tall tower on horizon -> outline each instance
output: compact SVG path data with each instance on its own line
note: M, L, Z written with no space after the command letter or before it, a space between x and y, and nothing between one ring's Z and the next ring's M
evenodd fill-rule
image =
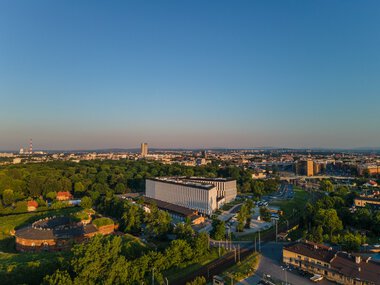
M146 157L148 154L148 143L141 143L141 155L142 157Z

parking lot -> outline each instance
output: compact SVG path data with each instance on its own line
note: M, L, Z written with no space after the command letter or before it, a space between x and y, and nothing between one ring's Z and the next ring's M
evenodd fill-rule
M301 285L315 284L314 282L310 281L311 274L306 273L306 274L301 271L287 267L284 267L282 263L282 250L283 244L281 243L270 242L265 244L261 247L262 253L260 264L255 275L248 278L236 284L239 285L248 285L258 284L259 281L269 275L266 279L285 284L287 281L287 284ZM327 280L322 280L316 284L329 285L335 284Z

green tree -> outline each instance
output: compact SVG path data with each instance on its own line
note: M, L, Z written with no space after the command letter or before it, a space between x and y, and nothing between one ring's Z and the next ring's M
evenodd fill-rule
M137 233L141 231L141 225L143 220L143 216L144 214L142 209L138 206L134 204L125 203L123 206L123 213L121 219L121 228L126 232L132 232Z
M204 276L199 276L197 277L193 280L194 281L188 282L187 281L186 285L206 285L206 280Z
M193 238L193 244L192 249L193 247L194 255L195 259L199 259L198 260L209 252L209 236L205 233L199 233L199 234L194 237L196 238Z
M251 184L251 187L254 195L258 197L261 197L263 195L264 189L264 182L260 180L253 180Z
M30 176L28 180L28 185L29 195L32 197L37 197L41 195L45 179L42 176L34 174Z
M145 219L147 232L151 235L161 237L168 232L170 228L170 224L171 220L170 216L167 212L159 210L156 205L152 205L150 209L150 213L146 213Z
M44 278L43 283L45 285L72 285L73 283L71 278L68 272L64 270L65 271L62 271L58 269L58 270L51 275L48 275Z
M317 212L316 217L316 222L324 228L329 235L330 239L331 240L334 233L343 229L343 225L341 220L339 218L335 209L326 209L328 210L323 209L319 209Z
M365 238L364 238L359 234L346 233L342 236L341 241L341 243L344 250L349 251L357 251L360 249L361 243L362 245L365 241Z
M178 223L174 229L174 232L177 236L177 238L182 239L188 240L192 239L192 238L195 233L190 224L188 223Z
M172 265L176 265L179 267L183 267L181 266L183 262L184 261L192 259L193 255L193 251L190 245L184 240L179 239L171 242L171 246L166 250L166 254L165 255L170 258L170 262Z
M110 236L106 237L96 236L86 244L82 244L75 246L72 250L73 256L70 263L72 270L76 274L75 283L76 284L110 284L104 280L113 279L109 274L115 272L111 269L117 265L122 269L124 267L125 261L121 255L120 257L122 239L119 237Z
M271 219L271 215L269 209L266 207L260 207L260 215L261 219L267 222L269 222Z
M46 194L46 198L51 200L55 200L57 195L57 193L55 192L49 192Z
M238 214L237 215L237 219L238 223L237 226L237 230L238 232L242 232L244 228L244 227L249 228L250 225L252 212L253 202L252 200L249 200L243 204Z
M74 190L75 194L79 194L80 195L85 191L85 187L82 182L76 182L74 185Z
M225 230L226 232L225 222L218 219L214 219L212 222L212 227L213 227L210 234L211 234L211 237L216 240L221 240L225 239Z
M320 189L323 191L329 192L333 192L334 191L334 187L331 181L326 179L320 182Z
M90 209L92 206L93 202L91 198L87 196L85 196L81 199L80 206L86 209Z
M14 193L12 189L8 189L4 190L4 191L2 195L3 203L8 206L9 205L11 205L14 201L15 200L14 197Z
M117 183L117 185L115 187L115 193L120 194L125 193L127 189L123 183Z

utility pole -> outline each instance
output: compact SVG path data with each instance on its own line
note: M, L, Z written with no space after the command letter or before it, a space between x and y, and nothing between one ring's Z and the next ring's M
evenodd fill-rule
M260 233L260 229L259 232L259 245L258 243L259 248L259 252L261 252L261 244Z
M169 278L165 277L166 283L166 285L169 285L168 279Z
M152 271L152 285L154 285L154 272L155 268L153 266Z
M238 261L240 264L240 244L238 244Z
M276 227L276 244L278 240L278 222L276 218L275 222L276 221L275 223Z
M237 258L237 249L235 246L234 251L234 258L236 264Z
M220 256L220 241L218 241L219 247L219 258Z

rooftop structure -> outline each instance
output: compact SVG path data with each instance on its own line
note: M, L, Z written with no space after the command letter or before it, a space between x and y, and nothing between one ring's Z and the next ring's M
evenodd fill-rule
M101 227L97 227L92 224L86 224L79 222L77 222L70 217L62 217L52 217L38 220L30 226L19 229L15 232L16 242L16 250L25 252L44 251L57 251L70 248L74 242L82 242L89 238L93 237L96 234L109 234L114 232L114 223Z
M299 268L305 271L315 274L319 274L323 276L327 279L342 284L356 284L360 285L369 284L380 284L380 264L371 260L369 256L365 258L359 255L335 250L327 246L305 241L307 242L299 242L288 245L283 248L283 262Z

